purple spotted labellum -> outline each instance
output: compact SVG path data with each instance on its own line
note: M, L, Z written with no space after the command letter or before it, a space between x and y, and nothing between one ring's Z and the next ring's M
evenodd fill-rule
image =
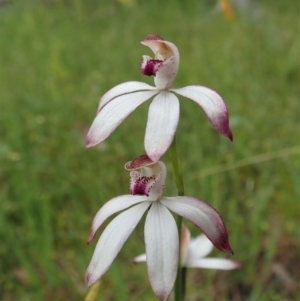
M163 62L162 60L154 60L147 56L143 56L143 60L140 66L141 71L144 75L149 76L156 76L157 71L158 71L161 66Z

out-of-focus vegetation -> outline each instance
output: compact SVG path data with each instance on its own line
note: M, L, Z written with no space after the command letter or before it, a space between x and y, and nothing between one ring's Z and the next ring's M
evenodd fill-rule
M211 203L222 215L228 228L231 244L235 252L233 259L243 264L243 269L229 272L198 270L189 270L186 301L232 300L237 301L269 301L296 300L299 271L299 205L300 199L299 170L299 4L295 1L232 1L233 19L217 8L216 1L157 1L72 1L1 1L0 6L0 231L0 301L30 301L83 300L88 291L84 283L84 275L96 242L85 245L93 217L102 204L114 196L127 193L129 175L123 168L124 163L143 153L143 139L149 102L138 109L100 146L87 150L84 145L84 137L94 117L99 97L113 86L123 81L136 80L152 83L154 79L143 77L138 68L142 54L152 55L149 50L138 43L150 33L156 33L177 45L181 55L181 64L174 86L179 87L191 84L205 85L218 91L227 102L234 139L233 143L215 132L200 109L190 101L181 98L181 115L178 130L178 147L183 167L187 195L199 197ZM102 278L96 300L155 300L148 281L145 265L131 266L131 259L144 251L142 221L121 251L111 268ZM170 173L164 194L177 194ZM228 256L215 250L213 256ZM169 165L167 153L162 159ZM200 232L192 227L193 236Z

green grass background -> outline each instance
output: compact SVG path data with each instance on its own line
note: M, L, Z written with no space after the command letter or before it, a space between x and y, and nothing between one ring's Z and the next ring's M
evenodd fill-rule
M246 6L234 5L234 20L228 21L216 7L216 2L207 0L168 1L132 1L132 6L115 1L61 1L1 1L0 12L0 268L0 301L83 300L88 291L84 283L84 275L96 242L85 245L92 219L99 208L112 197L128 193L128 173L123 168L124 163L143 153L143 140L149 102L139 108L101 145L92 149L86 149L84 143L85 135L94 117L100 96L113 86L123 81L136 80L153 84L153 78L143 77L138 68L142 54L152 55L149 49L139 44L148 34L155 33L176 44L181 54L180 68L173 86L180 87L190 84L204 85L218 91L225 99L229 110L234 139L233 143L214 131L202 110L187 99L181 99L181 115L177 133L179 154L182 161L186 190L186 194L206 200L220 212L228 228L231 244L235 252L233 257L214 250L212 256L231 258L243 264L243 269L236 271L189 270L186 301L234 300L263 301L297 300L299 274L299 207L300 197L299 174L299 2L282 0L244 1ZM131 258L144 252L143 225L141 221L102 280L95 300L156 300L149 285L145 265L131 266ZM170 172L166 184L165 195L177 195ZM167 153L162 159L171 170ZM195 227L190 227L194 236L200 233Z

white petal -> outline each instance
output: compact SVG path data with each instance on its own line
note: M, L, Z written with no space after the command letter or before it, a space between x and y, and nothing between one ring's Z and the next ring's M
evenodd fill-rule
M173 287L177 273L179 250L179 241L177 229L175 221L171 213L162 205L158 202L153 202L153 203L147 215L145 226L145 239L147 259L147 263L149 279L153 290L157 297L162 301L167 299Z
M133 262L134 264L137 263L142 262L146 262L146 254L142 254L134 258Z
M238 263L230 260L218 258L202 258L200 259L188 260L185 266L187 267L213 269L226 270L230 270L239 268L242 266Z
M195 198L185 196L171 197L160 199L161 203L171 210L187 219L193 223L202 230L202 231L212 242L217 248L225 252L233 253L233 252L229 244L227 230L225 225L222 219L219 214L215 209L205 202Z
M183 88L177 89L170 89L170 90L190 99L196 102L200 106L201 106L204 111L215 129L220 133L226 136L232 140L232 133L229 126L228 113L226 105L224 101L220 95L216 92L206 87L200 86L188 86Z
M100 143L104 140L123 122L126 117L140 105L147 100L157 93L157 91L144 91L128 94L122 95L114 99L106 105L103 108L95 118L91 127L87 135L86 142L86 146L89 147L94 146Z
M105 203L100 209L97 213L93 220L91 229L88 241L89 242L92 240L95 234L98 229L106 219L112 215L129 207L136 204L146 200L147 198L146 196L142 196L138 195L135 196L131 195L123 195L114 198Z
M114 87L105 93L101 98L98 107L97 113L109 102L116 97L125 94L142 90L155 90L156 88L149 85L145 83L141 82L133 81L129 81L131 82L125 82L118 85Z
M155 97L151 104L149 108L148 118L145 137L145 149L148 156L154 161L158 161L160 157L164 154L172 142L175 134L179 118L179 102L176 96L168 91L162 91Z
M185 266L186 259L188 254L188 249L190 242L191 237L189 229L183 224L182 223L180 242L180 254L181 266Z
M86 275L86 284L89 286L99 279L107 270L119 252L125 242L134 229L144 213L150 205L150 202L143 202L123 212L113 219L111 223L106 227L99 240L96 247L92 258L87 270Z
M188 247L188 255L189 257L198 258L198 259L206 256L213 250L213 245L209 239L204 235L203 234L193 239L192 238Z

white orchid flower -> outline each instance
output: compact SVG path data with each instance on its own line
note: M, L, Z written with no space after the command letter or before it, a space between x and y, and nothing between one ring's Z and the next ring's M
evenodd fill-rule
M164 154L170 145L174 137L179 119L179 101L175 93L188 98L195 102L203 109L214 128L220 133L232 140L232 134L229 125L227 108L225 103L220 95L214 91L206 87L195 85L177 89L171 87L178 70L180 58L178 49L173 43L166 41L158 35L149 35L141 43L151 49L155 55L154 59L148 56L143 56L143 60L141 64L141 70L144 75L154 76L155 88L143 82L132 81L122 83L114 87L103 95L99 103L97 114L87 135L86 142L87 147L95 146L105 140L124 120L133 111L140 105L155 95L149 109L144 143L146 152L150 159L155 162Z
M181 245L180 249L181 257L181 266L188 268L203 268L208 269L229 270L241 268L241 264L237 262L231 260L220 258L205 258L213 249L213 245L209 239L203 234L200 235L193 239L191 239L190 232L187 227L183 225L181 233ZM145 253L134 258L133 263L146 262L147 258Z
M233 253L228 241L228 234L224 223L218 212L204 201L188 196L162 197L166 175L166 168L164 163L160 161L155 163L148 156L143 155L125 165L126 169L130 171L131 178L130 185L130 190L132 194L119 196L108 201L98 212L93 221L88 241L89 242L93 239L97 230L107 218L118 212L123 211L110 222L101 235L86 273L86 282L89 286L99 279L108 269L124 244L144 214L148 209L144 232L149 280L153 290L159 300L166 300L171 292L176 278L179 254L179 240L177 228L174 218L170 212L171 211L189 220L202 230L217 248L225 252ZM140 168L140 172L135 170Z

